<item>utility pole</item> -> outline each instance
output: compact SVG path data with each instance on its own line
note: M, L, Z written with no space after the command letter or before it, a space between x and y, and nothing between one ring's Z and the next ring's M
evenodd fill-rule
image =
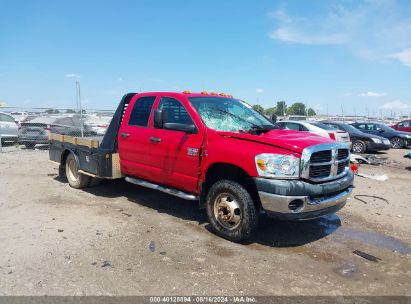
M326 105L326 111L327 119L329 119L328 105L327 103Z
M83 111L81 99L81 94L80 85L79 81L76 81L77 94L78 98L78 104L80 109L80 113L81 131L81 137L84 137L84 132L83 115Z
M345 121L344 116L344 111L343 106L341 103L341 108L342 120Z

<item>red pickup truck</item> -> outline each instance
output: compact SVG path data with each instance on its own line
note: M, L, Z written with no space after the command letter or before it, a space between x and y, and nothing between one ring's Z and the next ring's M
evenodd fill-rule
M203 92L197 94L186 92L181 93L169 92L131 93L124 96L117 109L102 141L56 134L50 134L50 160L59 163L59 175L66 175L70 185L76 189L93 185L103 178L111 179L122 178L131 183L165 192L178 197L199 202L199 207L205 209L210 223L215 233L231 241L240 242L250 238L257 229L260 212L280 219L293 220L311 219L335 212L344 206L353 188L353 174L349 167L349 150L347 146L316 135L289 130L282 130L246 103L229 95Z

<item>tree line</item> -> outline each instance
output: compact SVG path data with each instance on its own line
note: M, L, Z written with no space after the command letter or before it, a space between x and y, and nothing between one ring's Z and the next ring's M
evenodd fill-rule
M264 109L261 105L253 105L253 108L260 113L264 115L270 116L274 115L278 116L291 115L295 115L314 116L317 114L313 108L306 108L306 104L299 102L294 103L290 106L287 106L286 102L284 101L278 101L276 105L276 106Z
M80 114L80 110L78 111L71 109L66 109L65 112L61 112L60 110L56 109L50 109L52 108L45 110L45 113L50 114L56 114L65 113L76 114L74 113ZM84 115L86 112L86 110L83 109L82 112Z

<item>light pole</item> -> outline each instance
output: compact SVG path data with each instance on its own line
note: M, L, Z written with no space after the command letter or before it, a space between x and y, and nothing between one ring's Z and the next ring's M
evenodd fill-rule
M76 81L76 98L78 105L80 109L80 114L81 132L81 137L84 137L84 133L83 118L83 111L81 99L81 94L80 85L79 81Z

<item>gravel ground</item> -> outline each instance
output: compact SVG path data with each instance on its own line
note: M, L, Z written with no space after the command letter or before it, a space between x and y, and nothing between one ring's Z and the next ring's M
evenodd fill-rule
M411 188L411 160L401 158L408 150L393 150L377 156L389 157L390 163L382 166L361 165L359 172L369 174L386 174L389 180L382 182L356 176L354 195L371 195L387 199L360 197L364 202L351 198L346 206L335 215L308 222L282 222L264 217L256 237L247 245L235 244L217 237L210 232L204 216L193 203L120 181L107 182L93 188L78 190L70 188L66 182L58 178L55 164L48 162L48 150L26 151L6 146L0 156L0 245L0 295L243 295L410 295L411 259L410 208ZM370 261L353 253L356 249L379 258L378 262Z

